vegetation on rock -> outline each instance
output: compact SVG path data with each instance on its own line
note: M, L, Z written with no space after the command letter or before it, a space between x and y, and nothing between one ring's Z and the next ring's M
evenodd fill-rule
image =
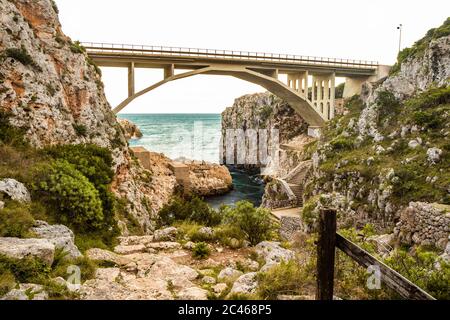
M450 17L439 27L430 29L423 38L415 42L413 46L405 48L399 52L396 63L391 69L391 74L395 74L400 70L402 63L408 59L421 56L429 45L431 41L443 37L450 35Z

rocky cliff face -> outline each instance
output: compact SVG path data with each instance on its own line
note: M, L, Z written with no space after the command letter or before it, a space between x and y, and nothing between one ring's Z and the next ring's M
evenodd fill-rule
M450 51L449 19L443 26L429 31L426 37L420 40L402 56L401 63L390 76L375 83L365 83L361 97L355 97L347 102L348 115L336 118L327 125L312 157L314 169L314 176L306 187L307 192L311 198L305 206L303 214L304 218L312 218L318 195L328 193L335 201L334 205L342 211L340 224L362 226L369 222L374 223L380 229L391 230L396 226L396 234L410 242L413 236L415 244L434 242L435 223L430 224L425 221L434 221L434 210L416 209L420 207L431 207L425 202L434 203L449 204L450 194L449 160L450 112L449 105ZM411 234L411 219L405 219L404 208L409 207L423 212L427 217L417 215L415 230ZM439 233L439 245L441 249L448 237ZM436 217L436 222L444 219Z
M32 146L39 148L48 145L65 144L91 143L111 149L114 159L114 169L116 173L115 193L128 201L128 211L146 231L152 229L151 217L155 215L160 206L155 202L163 185L145 182L143 169L131 159L123 132L105 97L100 71L84 52L83 48L63 34L56 10L51 0L38 0L34 1L18 0L11 1L0 0L0 52L1 56L0 77L0 110L11 115L10 120L11 124L24 129L26 137Z
M303 159L303 148L314 139L306 135L308 124L290 106L279 98L268 92L247 95L237 98L232 106L226 109L222 114L222 140L226 142L226 129L243 129L241 130L253 129L257 130L264 129L268 129L268 144L271 148L272 142L270 134L270 130L277 129L279 133L279 147L277 150L279 158L278 163L247 165L250 168L260 168L263 175L269 180L274 180L266 185L265 193L263 199L263 206L268 207L279 207L290 206L297 201L295 196L291 191L287 192L285 185L277 181L276 178L281 178L287 176ZM253 154L247 151L247 161L250 161ZM225 156L227 150L225 142L223 150ZM249 150L249 141L246 141L247 150Z
M272 176L283 176L298 164L301 155L298 151L302 146L311 140L305 136L308 125L288 104L269 92L246 95L236 99L233 106L227 108L222 114L222 140L226 142L226 130L231 129L236 129L249 130L247 129L262 130L267 129L267 133L268 137L267 142L270 149L272 142L270 130L277 129L279 133L279 142L280 146L292 144L292 148L279 149L280 164L273 169L269 167L266 172ZM251 163L252 153L247 151L246 158L246 162ZM248 165L248 167L267 167L263 164L259 163L255 165ZM226 155L226 143L224 143L223 154ZM248 140L246 140L247 150L250 150ZM263 138L259 134L258 139Z

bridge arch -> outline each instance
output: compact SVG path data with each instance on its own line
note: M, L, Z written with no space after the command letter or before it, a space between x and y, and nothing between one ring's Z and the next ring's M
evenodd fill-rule
M381 66L375 61L367 61L270 53L191 48L102 43L82 43L88 55L98 66L109 67L128 67L128 97L113 110L117 113L136 98L168 82L200 74L214 74L231 76L260 85L281 98L291 105L293 109L301 115L311 128L308 132L314 135L320 132L316 129L323 126L327 120L333 119L335 112L334 96L335 92L335 76L347 78L343 97L349 97L360 92L361 85L365 80L375 81L386 75L389 71L389 66ZM138 92L134 90L134 67L139 68L159 68L164 69L164 79ZM287 85L278 80L278 74L287 74ZM174 69L193 70L178 74L174 75Z
M124 109L130 103L137 98L169 82L201 74L212 75L221 75L232 76L261 86L284 100L297 112L298 112L309 125L315 127L322 127L327 119L326 115L323 110L319 110L308 100L306 96L297 91L298 89L299 79L290 82L294 87L289 87L278 79L247 68L223 65L213 65L178 74L173 74L173 69L171 74L165 73L165 78L162 80L149 86L138 92L132 94L112 110L117 113Z

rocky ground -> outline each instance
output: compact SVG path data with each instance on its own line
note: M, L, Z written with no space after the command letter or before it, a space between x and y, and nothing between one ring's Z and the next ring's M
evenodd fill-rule
M165 229L157 230L154 235L119 237L119 243L112 251L96 248L88 249L84 256L100 265L96 270L93 278L80 284L67 281L60 277L53 280L75 294L76 298L90 300L170 300L174 299L203 300L213 297L223 298L238 294L250 295L256 293L258 284L256 275L284 261L288 261L295 258L295 252L282 248L278 242L264 241L252 248L231 249L215 244L209 244L212 254L205 260L194 259L191 251L194 244L189 241L177 241L177 228L171 227ZM36 233L40 238L21 239L15 238L0 238L0 254L18 259L29 257L41 259L50 267L54 261L56 249L63 248L69 250L71 256L77 257L81 255L73 242L73 235L69 229L61 225L49 225L44 222L37 222ZM1 299L37 300L48 299L48 294L41 285L29 283L23 283L6 293Z

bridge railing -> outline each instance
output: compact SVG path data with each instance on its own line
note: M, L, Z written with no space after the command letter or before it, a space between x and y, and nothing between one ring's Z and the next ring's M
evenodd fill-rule
M332 66L343 66L348 67L374 69L380 64L376 61L371 61L347 59L332 58L285 54L256 52L227 50L207 49L179 47L155 46L106 43L82 42L81 44L85 47L88 53L116 53L147 56L178 56L228 59L275 62L299 64L310 64Z

